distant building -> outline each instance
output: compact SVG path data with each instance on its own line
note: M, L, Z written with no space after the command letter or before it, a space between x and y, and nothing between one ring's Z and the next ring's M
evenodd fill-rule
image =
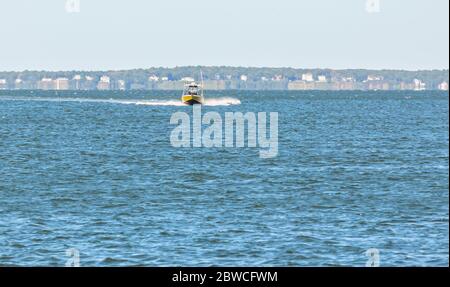
M421 91L426 90L426 85L425 83L418 79L414 79L414 90L417 91Z
M341 81L344 82L355 82L354 78L352 77L343 77Z
M69 79L67 78L57 78L55 81L54 86L56 90L68 90L69 88Z
M161 77L161 81L167 81L170 79L167 77Z
M272 81L278 81L278 82L283 80L283 76L281 75L274 75L276 76L272 77Z
M148 80L148 81L152 82L156 82L159 81L159 77L155 75L153 75L149 77Z
M80 82L82 78L81 75L75 75L73 78L74 84L74 88L75 90L79 90L81 89Z
M442 91L448 91L449 89L449 84L446 82L441 82L443 83L439 84L438 89Z
M22 89L23 87L23 80L22 80L19 78L17 78L14 83L15 83L15 84L14 88L17 89Z
M53 90L55 89L54 85L54 81L50 78L42 78L38 83L37 88L41 90Z
M0 79L0 90L4 90L7 89L7 80L5 79Z
M323 83L324 83L328 82L326 76L322 75L319 75L318 78L318 82Z
M366 88L369 90L390 90L390 85L388 82L382 81L368 81L370 82L366 82Z
M371 81L382 81L384 78L380 76L368 75L370 76L368 76L366 81L370 82Z
M126 90L126 84L124 80L118 80L117 83L117 87L118 89L124 91L122 90Z
M402 90L414 90L414 83L409 83L401 82L399 85L399 89Z
M307 82L303 80L300 80L296 81L292 81L288 83L288 90L315 90L316 88L316 86L314 82Z
M303 74L302 77L302 81L309 82L314 82L314 77L312 73L305 73L307 74Z
M268 81L268 78L264 76L262 76L261 79L261 81L265 81L263 82Z
M186 82L193 82L196 80L194 78L190 77L183 77L181 80L181 81Z
M334 90L355 90L356 88L356 82L352 80L349 80L352 78L345 78L341 80L343 81L334 82Z
M89 76L85 76L83 80L83 78L80 79L80 90L94 90L96 89L98 84L93 77Z
M102 76L100 79L100 80L97 85L97 89L100 90L110 90L110 83L111 85L110 77L106 76Z
M246 75L241 75L240 78L240 80L245 82L248 81L248 76Z

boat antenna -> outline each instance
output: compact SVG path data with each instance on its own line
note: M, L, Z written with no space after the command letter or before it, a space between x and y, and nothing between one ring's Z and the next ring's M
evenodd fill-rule
M202 92L202 98L204 94L204 86L203 73L201 69L200 72L201 78Z

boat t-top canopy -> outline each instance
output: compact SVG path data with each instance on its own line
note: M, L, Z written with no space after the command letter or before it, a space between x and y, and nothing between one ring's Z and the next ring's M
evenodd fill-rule
M187 83L186 82L185 87L200 88L201 88L201 85L196 83L197 82L189 82L191 83Z

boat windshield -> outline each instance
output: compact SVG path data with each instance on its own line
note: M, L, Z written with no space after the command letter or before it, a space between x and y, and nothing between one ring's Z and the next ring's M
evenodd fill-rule
M196 85L190 85L185 88L185 94L192 95L198 95L199 93L199 87Z

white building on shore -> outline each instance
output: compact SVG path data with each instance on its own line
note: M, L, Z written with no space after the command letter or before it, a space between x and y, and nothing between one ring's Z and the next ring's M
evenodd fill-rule
M68 90L69 88L69 79L67 78L61 77L63 78L57 78L54 85L56 90Z
M309 82L314 82L314 77L312 73L305 73L307 74L302 74L302 81Z
M0 79L0 90L5 90L7 87L7 80L5 79Z
M417 91L422 91L426 90L426 84L420 80L418 79L414 79L414 90Z
M81 75L76 75L73 77L73 81L75 82L74 88L76 89L74 90L80 90L80 82L82 78Z
M448 91L449 89L449 85L448 83L444 81L444 83L443 81L440 85L439 83L438 89L442 91Z
M117 86L117 88L122 91L126 90L126 84L124 80L118 80L117 83L118 88Z
M378 81L382 81L383 79L383 77L379 76L371 75L370 74L367 78L366 82Z
M327 79L326 76L322 75L319 75L318 78L318 82L323 83L329 82L328 81Z
M193 82L196 80L194 78L190 77L183 77L181 80L181 81L186 82Z
M148 81L153 82L158 82L159 81L159 77L155 75L153 75L149 77L148 80Z
M14 86L15 89L22 89L23 87L23 80L19 78L17 78L14 83L15 83Z
M106 76L102 76L100 79L100 80L97 85L97 89L100 90L110 90L110 86L111 80L110 82L110 77Z
M54 83L53 79L44 77L38 83L37 88L41 90L55 90Z

